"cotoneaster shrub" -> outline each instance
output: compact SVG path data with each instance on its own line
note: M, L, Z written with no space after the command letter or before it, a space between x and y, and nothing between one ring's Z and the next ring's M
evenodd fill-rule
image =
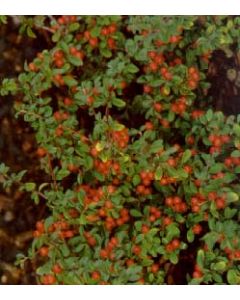
M211 108L211 100L206 93L210 85L206 77L209 61L214 50L227 48L233 45L238 47L240 19L231 17L190 17L132 16L128 17L112 16L62 16L42 19L32 18L24 19L20 30L34 36L39 27L46 28L52 39L52 48L43 51L31 62L25 63L25 71L16 79L3 79L1 94L15 93L16 117L22 117L35 130L38 147L36 151L42 168L51 179L38 186L35 182L25 182L22 178L21 189L30 192L34 201L45 201L50 211L50 216L37 222L29 257L38 267L36 272L39 284L170 284L177 265L184 269L183 254L188 253L191 266L184 279L189 284L240 284L240 274L239 176L240 170L240 117L226 116L221 112L214 112ZM8 175L8 169L2 164L1 169L7 187L13 180L18 182L25 173Z

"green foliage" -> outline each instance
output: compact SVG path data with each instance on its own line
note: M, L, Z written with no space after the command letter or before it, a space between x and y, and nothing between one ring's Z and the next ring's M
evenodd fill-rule
M23 183L22 189L30 192L35 203L41 197L45 200L51 212L50 217L36 224L35 237L28 256L32 259L40 255L42 259L37 272L39 283L90 284L108 283L113 284L165 284L169 274L169 265L182 263L180 254L195 248L196 257L192 258L193 274L187 274L188 284L239 284L240 239L239 210L240 134L239 117L227 117L211 108L206 94L209 87L206 77L209 60L214 50L228 47L239 42L238 31L239 18L235 17L143 16L122 17L118 16L93 17L89 16L64 16L48 20L49 28L45 18L22 18L20 33L27 32L30 37L37 37L37 31L46 29L52 41L52 48L44 50L32 62L25 65L25 71L16 79L4 79L1 88L1 96L11 93L23 95L15 106L17 116L22 115L35 132L38 145L37 154L41 162L41 167L52 179L37 186L34 182ZM4 179L9 170L1 164L0 169Z

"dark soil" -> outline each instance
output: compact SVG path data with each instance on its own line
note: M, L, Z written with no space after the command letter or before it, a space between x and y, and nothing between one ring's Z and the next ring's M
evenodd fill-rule
M3 192L0 184L0 284L35 284L34 272L30 264L26 263L25 269L22 270L14 265L17 254L21 253L26 254L32 239L32 232L35 226L36 221L43 218L45 214L45 206L41 202L37 207L28 196L19 191L15 188ZM13 97L10 96L0 97L0 162L3 162L10 167L13 172L17 172L24 169L29 171L27 177L34 181L40 181L41 174L36 156L34 151L36 147L33 132L23 120L14 118L13 103ZM34 39L30 39L26 37L20 37L13 19L11 19L7 26L0 25L0 81L4 78L15 77L23 71L24 60L30 61L34 58L36 54L46 46L41 37Z

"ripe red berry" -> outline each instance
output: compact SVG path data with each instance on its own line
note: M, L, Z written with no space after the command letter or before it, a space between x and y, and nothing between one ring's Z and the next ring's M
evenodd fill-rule
M133 245L132 251L134 254L138 256L139 254L140 256L141 251L141 247L137 245L135 245L134 247Z
M44 232L44 225L43 221L38 221L36 224L36 229L40 232Z
M158 64L154 62L151 62L149 65L149 69L153 72L157 72L158 68Z
M150 223L151 222L155 222L156 218L155 215L150 215L149 218Z
M106 259L108 256L108 251L105 249L101 249L100 252L100 254L99 254L102 259Z
M149 231L149 227L146 225L142 225L141 231L144 235L145 234Z
M62 273L63 270L62 269L60 265L59 264L55 264L52 269L53 273L58 274Z
M65 98L64 99L64 104L67 106L71 106L73 104L73 100L71 98L67 97Z
M186 165L182 168L189 174L191 174L193 170L192 171L192 167L190 165Z
M217 193L215 192L209 192L208 195L208 199L212 201L216 199L217 197Z
M108 29L111 34L115 33L117 29L117 25L114 23L112 23L108 28Z
M217 209L224 209L226 205L225 200L224 198L217 198L215 202L216 204Z
M37 155L40 157L44 157L47 153L47 152L44 148L40 147L37 149Z
M174 248L171 243L169 244L167 244L166 246L166 250L167 252L171 252L175 249Z
M167 164L172 167L175 167L177 163L175 158L170 157L167 161Z
M45 285L50 285L55 283L56 281L56 279L54 275L48 274L50 275L44 275L42 278L42 283Z
M157 55L156 51L148 51L148 57L152 59L154 59Z
M154 126L152 123L153 122L148 121L150 122L146 122L145 125L146 130L153 130Z
M36 72L38 69L34 63L32 62L30 63L29 64L29 70L33 72Z
M97 271L95 271L91 273L91 278L96 281L99 281L101 277L100 273Z
M169 225L173 222L171 218L167 216L168 217L164 217L163 220L163 225L167 226L168 225Z
M152 87L148 85L144 85L143 88L144 93L151 93L152 91Z
M98 46L98 38L97 37L93 37L89 39L89 44L94 48Z
M154 107L155 111L160 112L162 111L163 107L161 103L154 103Z
M42 246L39 250L39 252L40 256L45 257L47 257L49 253L49 248L46 246Z
M103 27L101 30L101 34L104 36L106 36L110 33L108 27Z
M177 239L173 239L171 243L172 247L175 249L179 248L180 244L180 241Z
M197 279L202 277L203 275L201 271L194 271L193 274L193 278L196 278Z
M155 265L154 263L151 267L151 272L153 273L157 273L159 270L159 265L155 263Z
M199 224L195 224L192 228L193 233L197 235L201 233L202 231L202 226Z
M109 49L113 49L116 48L116 43L114 39L112 38L108 38L107 40L107 44Z
M127 259L126 262L127 266L129 267L135 263L133 259Z
M188 80L188 87L192 90L196 89L197 85L197 82L193 80Z

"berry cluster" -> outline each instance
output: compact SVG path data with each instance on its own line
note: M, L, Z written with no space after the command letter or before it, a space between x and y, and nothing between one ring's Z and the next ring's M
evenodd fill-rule
M187 210L187 206L186 202L182 201L184 200L182 199L178 196L173 196L171 197L167 197L165 200L165 202L166 206L167 206L173 209L173 211L180 213L185 213Z

